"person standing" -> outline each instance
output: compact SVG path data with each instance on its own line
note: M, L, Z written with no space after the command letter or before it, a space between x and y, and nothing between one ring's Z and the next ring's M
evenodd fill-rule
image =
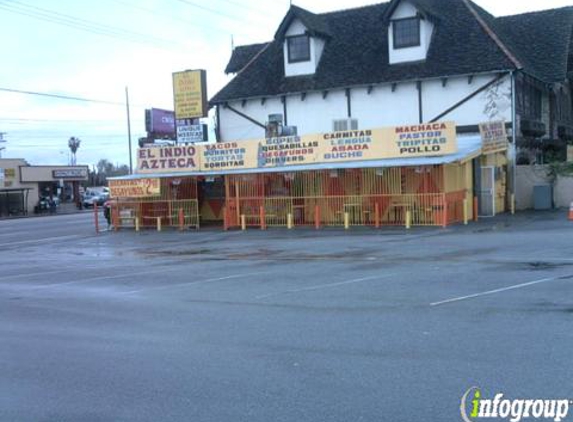
M54 195L50 195L48 202L48 205L50 214L55 214L56 212L56 206L57 208L56 202L53 196Z
M106 201L104 204L103 209L103 213L106 220L107 221L108 229L111 227L111 205L110 201Z

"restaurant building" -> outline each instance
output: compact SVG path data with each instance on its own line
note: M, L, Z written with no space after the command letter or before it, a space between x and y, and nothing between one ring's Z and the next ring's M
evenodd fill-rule
M573 140L571 78L573 67L573 7L496 18L469 0L393 0L387 3L319 14L292 5L270 42L235 48L225 71L236 76L209 101L215 109L217 145L139 150L138 174L122 180L141 194L137 179L157 177L155 197L138 198L131 211L122 210L126 222L198 225L204 222L218 222L228 228L244 226L351 225L446 225L481 216L490 216L513 209L515 189L515 166L519 154L536 155L533 145L567 143ZM168 201L196 201L184 210ZM131 200L118 195L119 203Z
M393 225L445 226L474 218L478 203L475 194L474 164L476 160L499 164L499 171L504 171L506 142L503 131L498 149L487 151L480 136L457 136L454 122L437 122L428 124L314 134L212 144L143 148L138 150L137 174L109 179L110 194L114 199L114 226L185 227L218 224L226 228L249 227L340 226L363 225L377 227ZM495 204L492 197L505 195L505 184L493 183L490 207L496 206L503 212L505 201Z

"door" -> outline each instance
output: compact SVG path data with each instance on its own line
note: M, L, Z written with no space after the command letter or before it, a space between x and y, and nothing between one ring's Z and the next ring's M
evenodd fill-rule
M484 167L481 167L481 181L479 195L479 217L491 217L495 216L495 167L491 166Z

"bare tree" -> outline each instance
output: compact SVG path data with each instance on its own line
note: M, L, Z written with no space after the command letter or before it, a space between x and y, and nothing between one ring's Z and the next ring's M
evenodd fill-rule
M115 165L107 159L100 159L96 165L96 169L97 173L95 176L96 182L98 184L105 184L108 177L122 176L129 174L129 166L125 165Z

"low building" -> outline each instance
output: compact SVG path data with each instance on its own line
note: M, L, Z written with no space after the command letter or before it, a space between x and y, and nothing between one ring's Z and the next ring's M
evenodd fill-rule
M138 154L137 174L109 181L116 200L114 226L127 222L152 225L199 225L208 214L228 228L244 226L355 225L425 225L442 226L506 211L514 206L516 164L519 150L527 159L542 146L572 141L573 7L496 18L469 0L393 0L388 3L319 14L292 5L270 42L235 48L225 71L236 75L209 103L216 108L217 145L141 148Z
M515 164L565 158L566 144L573 141L573 100L572 89L573 59L573 6L511 16L495 17L469 0L393 0L386 3L327 13L317 14L293 5L279 26L272 42L236 47L225 71L236 76L210 100L217 112L217 135L221 142L263 137L277 121L287 128L286 133L300 134L404 125L442 120L456 121L458 134L477 133L479 123L495 120L505 121L512 144L506 157L509 167L484 159L476 166L476 177L480 178L480 166L499 168L495 178L507 176L506 203L515 191L514 180Z
M41 197L56 197L62 202L74 202L80 199L79 191L80 183L88 180L89 170L87 166L50 166L46 165L36 166L31 165L23 159L0 159L0 217L32 214Z

